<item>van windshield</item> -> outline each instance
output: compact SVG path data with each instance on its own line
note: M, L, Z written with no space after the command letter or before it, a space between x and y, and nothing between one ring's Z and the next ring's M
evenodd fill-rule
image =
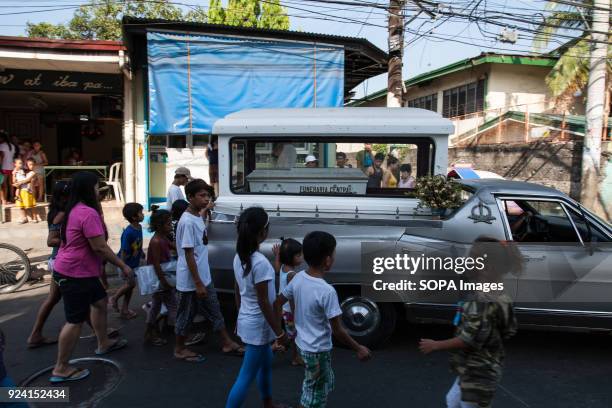
M412 196L416 177L432 174L434 155L434 144L430 138L400 138L382 140L378 138L375 143L363 138L328 137L320 139L306 137L285 139L276 137L265 139L234 139L230 140L231 160L231 188L234 193L279 194L296 194L372 196L388 195L401 196Z

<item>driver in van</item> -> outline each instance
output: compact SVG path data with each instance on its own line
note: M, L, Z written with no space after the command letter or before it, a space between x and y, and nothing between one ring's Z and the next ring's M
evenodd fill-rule
M275 158L275 168L294 168L297 160L297 153L295 147L290 143L278 142L273 144L272 153L273 158Z

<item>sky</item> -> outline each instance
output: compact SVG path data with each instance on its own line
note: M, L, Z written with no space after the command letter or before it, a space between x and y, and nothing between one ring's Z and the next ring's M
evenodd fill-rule
M463 19L459 21L447 20L439 14L434 20L424 14L417 15L416 6L409 6L406 16L416 16L415 20L409 23L407 27L410 32L405 33L404 65L403 74L404 79L441 67L465 58L476 56L485 51L493 51L509 53L525 53L533 50L532 39L527 35L520 35L516 44L501 43L492 38L504 28L494 25L468 23ZM348 5L314 3L310 0L281 0L282 4L287 7L292 30L346 36L356 36L365 38L381 49L387 51L387 16L384 10L371 7ZM68 22L77 6L88 2L83 0L0 0L0 35L20 36L25 35L26 22L36 23L45 21L53 23ZM484 3L490 12L499 11L520 13L524 15L536 15L536 11L541 10L546 2L541 0L489 0ZM377 91L386 87L386 75L381 75L363 83L355 89L357 98ZM443 9L461 12L474 3L483 4L473 0L454 0L445 3L453 8ZM209 0L176 0L184 10L188 10L189 6L198 5L206 8ZM388 0L370 0L361 2L369 3L386 4ZM347 0L350 4L355 4L356 0ZM65 7L67 9L49 11Z

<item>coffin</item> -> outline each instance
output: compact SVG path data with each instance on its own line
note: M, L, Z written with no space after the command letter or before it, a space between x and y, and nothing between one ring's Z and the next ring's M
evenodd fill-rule
M252 172L246 177L250 192L259 193L273 193L340 195L365 195L368 177L359 169L351 168L292 168L290 169L259 169Z

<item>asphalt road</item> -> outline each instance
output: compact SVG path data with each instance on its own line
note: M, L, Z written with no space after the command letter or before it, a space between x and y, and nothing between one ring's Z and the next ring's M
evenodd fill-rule
M494 401L494 407L610 407L612 399L610 376L612 364L612 336L600 334L566 333L522 331L507 344L507 362L502 383ZM99 407L222 407L241 364L240 358L221 355L214 338L194 348L207 356L207 361L201 364L185 363L172 359L172 344L162 347L143 346L144 318L122 323L111 315L111 326L124 325L120 333L130 341L129 347L108 356L120 364L122 376L111 372L106 380L118 382L117 387L106 397L97 402ZM449 327L402 324L387 344L375 351L371 362L360 363L350 351L336 347L333 357L333 364L336 375L336 389L330 396L329 407L444 407L444 397L454 378L448 369L447 356L443 353L423 357L415 347L420 337L445 338L452 332ZM5 358L9 374L18 382L37 371L54 363L56 352L55 345L28 351L25 342L38 307L47 292L47 286L36 285L16 294L0 296L0 327L6 333L8 342ZM275 399L297 407L302 377L302 369L289 366L289 355L280 355L275 358L273 384ZM45 334L56 336L63 322L61 303L52 314ZM91 339L79 340L75 357L91 357L96 342ZM82 387L97 387L97 384L74 384L70 391L76 396L90 393ZM246 407L260 407L257 392L253 385ZM134 307L140 306L144 300L136 297ZM231 302L223 301L226 310L231 309ZM105 377L101 376L91 380L103 383ZM70 406L77 405L74 399Z

